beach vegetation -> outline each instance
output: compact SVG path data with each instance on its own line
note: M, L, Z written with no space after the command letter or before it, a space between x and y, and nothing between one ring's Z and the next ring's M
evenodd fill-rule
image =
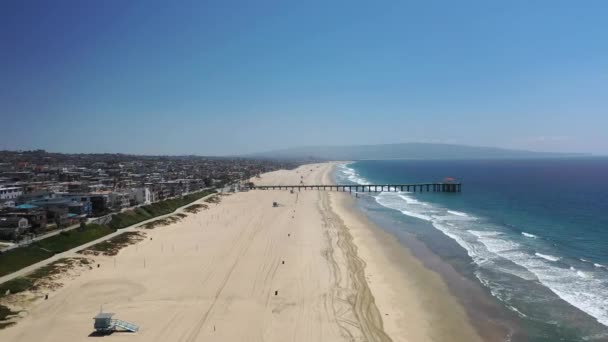
M112 238L89 247L85 249L78 252L78 253L86 255L90 255L91 254L96 256L102 254L100 255L112 256L116 255L121 249L129 245L139 242L145 238L145 234L138 232L124 232Z
M143 226L146 229L153 229L157 227L170 225L171 224L176 223L180 221L188 215L185 214L177 213L177 214L167 217L160 219L155 220L147 223Z
M213 193L213 191L204 191L187 195L180 198L175 198L162 201L137 208L134 210L127 211L113 216L111 221L108 226L115 229L120 229L160 216L172 213L174 211L178 208L193 202Z
M83 231L77 230L65 231L60 234L44 239L35 242L30 245L34 248L38 247L43 250L49 251L55 254L63 252L97 239L114 232L115 230L109 227L97 224L88 224Z
M115 230L106 226L95 224L88 224L83 231L78 230L66 231L61 233L32 243L27 246L16 248L0 254L0 276L6 275L51 257L56 254L63 252L97 239L114 232Z
M216 196L212 196L206 199L205 198L205 202L210 203L218 204L221 200L220 196L218 195L214 195Z
M177 198L169 199L114 215L109 225L87 224L83 230L64 231L59 234L34 242L26 246L16 248L0 254L0 276L4 276L41 261L49 258L58 253L64 252L112 233L118 229L127 227L158 216L169 214L179 208L213 193L213 191L202 191ZM167 224L177 222L184 217L177 216L159 224Z
M208 209L208 205L204 204L194 204L182 209L186 212L191 213L197 213L202 210L207 209Z
M47 287L51 286L50 278L71 268L78 265L89 265L88 259L82 258L62 258L48 265L41 267L26 275L0 284L0 298L9 295L31 290L35 290L41 287Z
M20 313L16 311L12 311L9 307L2 305L0 305L0 329L3 329L12 325L16 323L11 321L9 320L14 316L19 314Z

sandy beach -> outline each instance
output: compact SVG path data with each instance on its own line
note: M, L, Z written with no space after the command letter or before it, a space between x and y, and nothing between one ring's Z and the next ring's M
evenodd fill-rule
M114 257L92 256L100 266L62 279L63 287L51 292L48 299L25 304L27 311L17 324L0 331L0 341L84 341L93 339L93 317L101 310L113 312L116 318L135 323L141 327L138 333L117 333L104 337L105 341L453 341L481 341L461 305L449 292L439 275L428 270L391 236L373 225L353 207L355 199L350 194L311 190L299 192L257 190L221 196L221 202L171 225L145 230L146 239L123 249ZM253 180L257 184L329 183L333 163L303 165L296 170L271 172Z

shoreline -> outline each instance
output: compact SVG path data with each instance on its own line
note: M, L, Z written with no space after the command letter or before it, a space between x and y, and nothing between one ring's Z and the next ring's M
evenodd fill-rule
M526 341L525 332L516 314L506 308L475 278L473 273L463 270L464 264L454 265L444 258L413 233L398 230L398 225L403 224L384 217L381 219L366 210L358 203L351 203L351 207L355 214L370 222L369 226L372 234L377 234L380 241L388 241L382 245L391 247L384 249L391 261L398 264L404 257L399 255L405 254L405 258L413 258L424 269L438 276L441 283L443 292L447 292L464 312L468 319L468 323L474 327L479 336L485 341ZM434 234L442 234L440 231ZM456 266L462 267L457 269Z
M365 277L381 313L386 333L395 341L423 341L427 340L438 341L448 340L453 341L478 341L487 340L481 338L474 326L470 321L465 309L453 295L440 275L427 267L405 246L400 243L396 237L377 226L362 212L356 208L356 200L346 193L329 192L322 194L329 198L334 212L340 217L346 226L356 246L359 257L365 260ZM330 178L325 180L334 183Z
M420 240L416 234L399 228L404 223L384 213L376 212L374 205L370 205L368 201L376 203L373 199L361 196L357 199L347 193L344 199L346 210L357 216L357 220L364 222L372 238L365 236L363 243L375 239L387 256L387 263L391 262L404 269L410 269L411 265L404 267L400 264L405 260L413 258L417 262L416 266L439 277L438 281L442 284L440 294L448 294L450 302L455 300L458 314L464 314L468 324L473 327L478 336L484 341L527 341L527 334L522 322L515 312L509 310L492 295L489 290L480 283L468 266L459 262L452 264L453 259L447 259L435 250L436 246L431 247L428 241ZM429 227L433 236L433 244L437 241L455 244L434 227ZM345 194L338 191L335 196ZM464 258L469 258L465 253Z

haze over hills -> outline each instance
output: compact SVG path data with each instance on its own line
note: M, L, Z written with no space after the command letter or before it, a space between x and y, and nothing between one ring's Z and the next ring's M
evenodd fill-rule
M399 143L395 144L339 146L319 146L295 147L251 154L246 157L265 158L290 159L348 160L375 159L482 159L527 158L573 157L590 156L590 154L578 153L560 153L538 152L490 147L484 147L448 144L430 143Z

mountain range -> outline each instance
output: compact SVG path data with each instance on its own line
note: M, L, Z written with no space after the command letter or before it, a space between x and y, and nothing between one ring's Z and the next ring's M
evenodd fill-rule
M396 144L338 146L317 146L295 147L250 154L245 157L260 158L285 159L337 160L393 159L500 159L523 158L549 158L590 156L589 154L577 153L566 153L538 152L521 150L449 144L429 143L398 143Z

